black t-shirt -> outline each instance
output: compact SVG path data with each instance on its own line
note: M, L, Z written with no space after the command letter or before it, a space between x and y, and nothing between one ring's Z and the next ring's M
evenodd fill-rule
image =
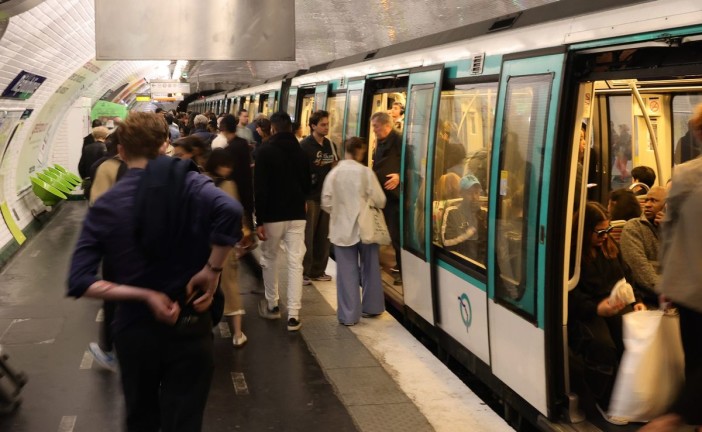
M300 145L308 159L310 164L311 180L311 189L306 198L308 200L321 201L321 193L324 181L327 175L331 170L337 159L333 150L331 141L325 137L321 146L311 134L300 142Z

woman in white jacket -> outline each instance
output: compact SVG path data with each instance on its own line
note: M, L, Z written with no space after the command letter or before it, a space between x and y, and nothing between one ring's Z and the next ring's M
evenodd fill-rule
M367 144L357 137L351 137L345 141L346 157L327 176L324 182L321 200L321 208L330 214L329 238L334 247L334 251L337 267L337 316L340 323L349 326L358 323L361 317L377 316L384 311L384 298L380 273L379 244L363 244L360 239L358 219L361 210L368 200L373 207L381 208L385 206L386 198L374 172L362 163L367 149Z

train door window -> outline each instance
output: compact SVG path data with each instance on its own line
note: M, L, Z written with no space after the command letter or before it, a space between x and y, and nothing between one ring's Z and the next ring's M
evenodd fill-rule
M250 121L253 121L259 110L259 97L258 95L253 98L253 99L249 106L248 110L250 118Z
M287 112L293 121L296 121L296 107L298 88L290 88L288 97L287 102Z
M702 103L702 94L683 94L679 95L675 95L672 100L673 114L673 150L672 148L674 165L680 164L695 158L702 154L702 143L696 139L689 125L689 121L694 111L695 107Z
M329 113L329 122L330 124L328 137L336 146L338 152L342 151L343 144L342 139L343 127L344 111L346 100L346 93L339 93L329 97L327 100L327 110ZM340 155L341 158L344 155Z
M458 85L454 90L442 91L439 111L434 168L434 183L432 213L432 242L439 247L474 263L481 267L485 268L487 245L487 205L490 159L493 137L495 111L498 87L497 83ZM472 227L477 230L469 239L465 232Z
M346 129L347 137L355 136L357 133L359 122L359 117L362 104L362 89L348 91L349 105L348 111L346 114Z
M305 96L302 100L302 107L300 117L300 121L304 137L308 136L311 132L309 125L309 119L311 115L314 111L315 103L315 94L313 93Z
M493 186L500 189L497 195L496 236L496 298L513 305L531 317L536 316L536 278L526 278L536 266L535 258L538 242L537 237L538 215L540 173L542 168L552 80L551 73L531 76L511 77L507 85L504 118L501 141L499 167L499 184Z
M632 158L633 140L631 132L632 112L632 99L630 95L624 96L612 96L608 98L609 128L609 163L611 176L610 181L610 189L615 190L627 187L631 185L631 170L633 166Z
M408 120L406 135L406 142L404 174L404 248L417 254L423 258L426 254L425 233L424 226L426 167L431 115L435 84L421 84L412 86L411 93L411 106L409 111L412 115Z

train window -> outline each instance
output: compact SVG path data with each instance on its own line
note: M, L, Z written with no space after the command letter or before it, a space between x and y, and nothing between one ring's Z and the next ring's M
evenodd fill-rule
M309 119L315 109L315 98L314 94L310 94L303 97L302 103L302 107L300 115L300 121L302 129L303 136L307 136L311 134L311 129L309 125Z
M434 166L434 183L432 210L432 242L439 247L485 268L487 237L487 204L490 155L492 145L497 89L497 83L458 85L454 90L442 91L441 96ZM471 227L476 228L476 232L468 239L465 231Z
M296 121L296 108L297 96L298 88L291 88L288 94L289 94L287 102L287 112L293 121Z
M702 94L686 94L684 95L675 95L672 100L673 112L673 153L673 161L674 165L680 164L695 158L702 154L702 143L697 140L689 127L689 121L696 106L702 103Z
M255 98L254 98L252 102L251 102L248 110L250 118L250 121L253 121L259 111L259 98L257 97Z
M496 297L520 309L533 318L536 313L536 280L532 276L536 265L537 227L539 196L539 186L542 166L552 79L552 74L511 77L507 85L504 118L500 148L499 179L497 199L496 232Z
M351 90L348 95L349 99L349 106L348 111L346 114L346 137L356 136L358 133L359 117L361 108L361 104L362 88L357 90Z
M632 112L632 97L628 95L626 96L612 96L608 98L609 126L609 155L610 171L611 175L610 184L610 189L615 190L628 187L632 184L630 171L633 167L632 155L633 143L631 132Z
M404 242L403 247L417 254L424 259L426 255L425 232L425 204L426 162L428 147L431 115L435 84L421 84L412 86L410 98L409 117L407 121L404 181L404 224L403 228Z
M339 93L328 98L327 103L327 110L329 113L329 122L330 124L328 137L336 146L337 150L340 155L343 155L343 151L342 147L343 141L342 137L343 131L344 107L345 109L346 93Z

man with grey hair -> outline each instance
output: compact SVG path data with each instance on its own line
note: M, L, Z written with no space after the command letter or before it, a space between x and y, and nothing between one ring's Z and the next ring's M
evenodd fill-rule
M657 306L658 302L655 288L660 284L660 275L658 271L658 262L660 238L660 224L664 217L664 210L666 202L667 192L665 188L660 186L652 186L646 196L643 213L639 218L629 220L623 227L620 244L622 257L626 263L631 269L634 282L643 295L644 303L650 306Z
M401 267L400 226L399 212L400 208L400 173L402 137L394 128L394 124L391 116L385 112L376 112L371 117L371 127L377 139L377 143L373 156L373 169L386 195L386 205L383 211L395 252L396 266L391 270L396 273L394 285L402 285Z
M199 138L205 143L207 148L210 148L215 135L208 131L207 130L207 124L209 123L209 119L205 115L199 114L195 117L194 122L195 130L190 134Z

